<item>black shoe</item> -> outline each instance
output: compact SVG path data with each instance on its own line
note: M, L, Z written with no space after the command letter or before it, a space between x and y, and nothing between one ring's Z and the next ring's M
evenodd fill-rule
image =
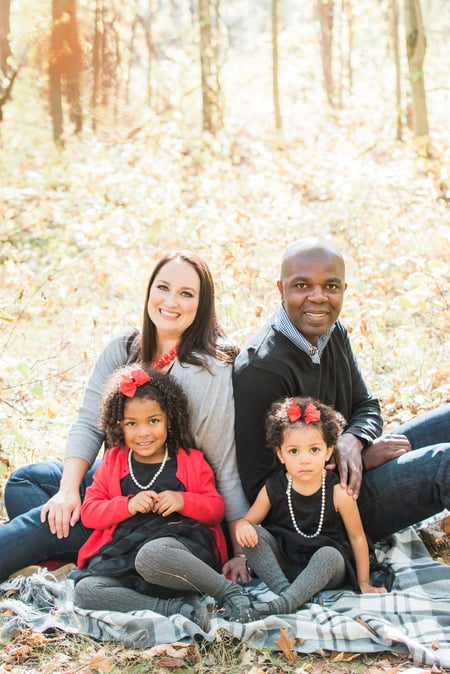
M253 607L253 605L247 592L242 588L236 586L226 592L222 598L222 616L228 620L233 622L244 623L252 621L258 618L258 616Z
M196 623L203 631L208 632L211 628L209 613L206 605L199 600L199 595L192 595L194 594L183 597L170 599L168 601L168 606L169 614L180 613L180 614Z

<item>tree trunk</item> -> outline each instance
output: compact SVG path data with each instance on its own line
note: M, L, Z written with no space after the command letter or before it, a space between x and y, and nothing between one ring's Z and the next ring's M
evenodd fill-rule
M93 52L93 83L91 103L91 119L92 129L96 131L96 119L98 100L100 88L101 74L101 63L103 28L101 20L103 7L102 0L96 0L95 8L94 23Z
M278 40L278 0L272 0L272 79L273 97L275 120L275 126L277 130L281 130L282 124L279 91L279 63Z
M399 23L398 0L391 0L390 13L390 21L392 29L392 43L395 67L395 87L396 109L396 118L397 140L402 140L402 107L401 84L401 67L400 60L399 37Z
M202 122L203 130L214 134L222 126L222 120L220 100L221 95L219 79L219 73L217 49L218 43L218 0L212 11L210 0L198 0L198 8L200 39L200 56L202 100ZM213 12L215 12L215 26L213 22Z
M11 54L9 41L10 23L10 0L0 0L0 70L4 73L6 73L8 69L8 59Z
M420 0L405 0L404 8L405 14L406 47L409 71L409 77L413 101L413 131L415 136L421 136L428 135L429 131L423 67L426 47L426 42L420 2Z
M62 103L63 81L66 85L66 93L70 108L70 117L75 125L75 131L79 132L82 127L82 114L80 92L81 49L79 43L76 16L76 0L52 0L52 28L50 46L50 61L49 66L50 88L50 107L53 125L53 136L56 143L62 146L63 124L63 114Z
M332 67L332 53L333 31L334 5L334 0L317 0L317 7L320 30L321 57L326 95L330 105L334 106L334 85Z

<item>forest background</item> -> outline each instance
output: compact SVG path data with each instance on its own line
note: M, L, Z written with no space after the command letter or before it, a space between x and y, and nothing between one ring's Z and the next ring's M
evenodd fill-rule
M219 319L240 346L279 305L277 281L282 250L293 240L310 234L333 238L347 259L348 288L342 314L367 381L381 400L387 428L450 399L447 339L449 325L448 264L450 249L450 91L449 78L450 4L445 0L358 0L284 0L172 1L2 0L0 18L3 27L8 8L9 32L2 35L0 101L0 402L2 473L27 462L62 458L67 430L74 419L90 369L107 340L131 325L140 325L146 281L155 261L168 249L191 248L206 258L216 279ZM417 81L423 83L427 128L418 127ZM423 39L423 69L411 60L411 48ZM65 33L76 10L77 48ZM409 32L412 9L419 18L416 32Z

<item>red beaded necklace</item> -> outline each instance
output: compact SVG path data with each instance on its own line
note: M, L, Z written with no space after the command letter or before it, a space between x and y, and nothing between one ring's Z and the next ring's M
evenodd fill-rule
M168 365L174 360L177 355L177 346L173 347L168 353L164 354L161 358L157 359L152 359L152 365L154 369L162 369Z

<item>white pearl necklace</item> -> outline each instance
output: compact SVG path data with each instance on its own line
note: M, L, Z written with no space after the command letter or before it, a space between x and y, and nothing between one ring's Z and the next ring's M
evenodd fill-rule
M292 476L289 474L287 478L288 484L286 491L289 511L294 529L300 535L306 538L312 538L316 537L320 534L323 524L325 512L325 507L326 493L325 488L326 470L322 470L322 483L321 490L322 488L321 509L319 523L316 531L312 534L307 534L301 531L297 524L292 503L291 493L292 485Z
M142 490L146 490L150 488L155 482L159 475L161 474L168 459L169 454L166 444L163 460L160 467L151 480L147 485L143 485L139 483L134 474L132 466L132 450L129 450L128 457L128 465L131 479L138 488Z

